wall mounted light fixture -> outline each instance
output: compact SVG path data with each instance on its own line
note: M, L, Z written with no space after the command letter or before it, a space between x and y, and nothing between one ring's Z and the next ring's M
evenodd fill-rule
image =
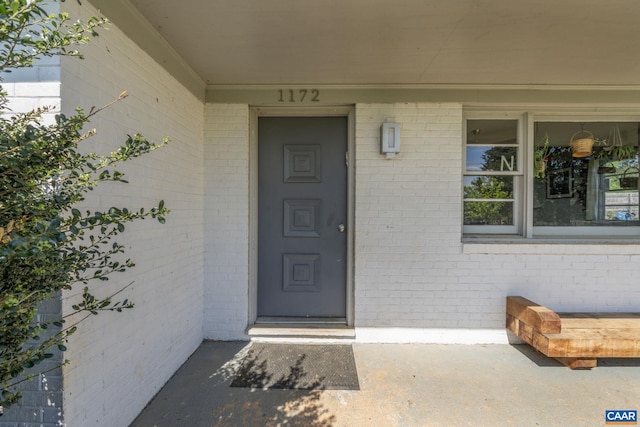
M380 140L381 148L381 153L386 155L386 159L394 158L396 154L400 152L400 124L393 122L384 122L381 127L381 136Z

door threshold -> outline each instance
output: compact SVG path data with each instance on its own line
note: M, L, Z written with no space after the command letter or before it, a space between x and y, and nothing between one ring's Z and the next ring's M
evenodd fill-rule
M263 341L317 341L321 342L330 341L341 341L339 342L352 341L355 339L355 329L346 325L346 319L320 318L282 318L262 317L257 319L255 324L248 327L246 332L252 340Z
M262 316L257 318L255 324L272 324L295 325L310 325L314 324L335 325L341 325L346 327L347 322L345 318L331 317L333 318L321 317L276 317Z

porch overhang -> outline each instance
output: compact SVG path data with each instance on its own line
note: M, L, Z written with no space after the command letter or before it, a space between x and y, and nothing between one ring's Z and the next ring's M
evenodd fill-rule
M640 3L634 0L622 0L614 3L591 0L520 2L504 0L442 2L433 0L331 0L320 2L302 2L295 0L194 0L180 4L167 0L89 0L192 91L202 97L207 88L232 85L405 85L511 86L534 87L601 86L626 89L640 85L640 57L634 54L640 35Z

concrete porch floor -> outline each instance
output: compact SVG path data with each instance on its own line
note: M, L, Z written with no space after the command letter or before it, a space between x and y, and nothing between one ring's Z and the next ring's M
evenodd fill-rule
M360 391L338 390L311 391L246 389L229 387L242 356L251 344L247 342L204 342L135 420L131 427L202 426L447 426L605 426L605 410L640 410L640 359L601 359L593 370L571 370L550 359L538 354L527 345L440 345L418 344L352 344L360 386Z

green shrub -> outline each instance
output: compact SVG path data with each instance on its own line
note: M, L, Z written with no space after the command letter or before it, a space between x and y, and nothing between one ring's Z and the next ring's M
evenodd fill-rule
M14 386L32 377L24 375L26 370L51 357L53 349L65 350L68 337L75 331L82 320L101 311L119 311L134 306L129 300L114 301L115 294L103 299L93 297L88 282L107 280L112 273L125 271L134 265L130 259L123 259L124 247L113 240L130 222L146 218L154 218L163 223L167 211L162 201L151 209L108 208L103 211L81 211L76 207L100 182L113 181L125 183L124 175L112 169L116 164L150 152L166 143L152 144L140 135L129 136L117 151L104 155L83 152L78 148L84 140L93 136L96 132L83 130L93 116L109 106L93 108L86 114L79 108L73 116L57 115L54 124L44 125L43 115L51 110L42 108L26 113L15 114L9 110L7 93L0 91L0 377L2 384L0 408L19 402L20 394ZM31 66L39 57L61 55L82 57L74 48L97 35L96 30L108 23L104 19L92 18L86 22L71 22L65 13L49 14L42 8L42 0L0 0L0 73ZM75 286L84 286L83 295L74 307L73 323L63 318L53 321L35 321L39 303ZM124 91L114 102L127 97Z

